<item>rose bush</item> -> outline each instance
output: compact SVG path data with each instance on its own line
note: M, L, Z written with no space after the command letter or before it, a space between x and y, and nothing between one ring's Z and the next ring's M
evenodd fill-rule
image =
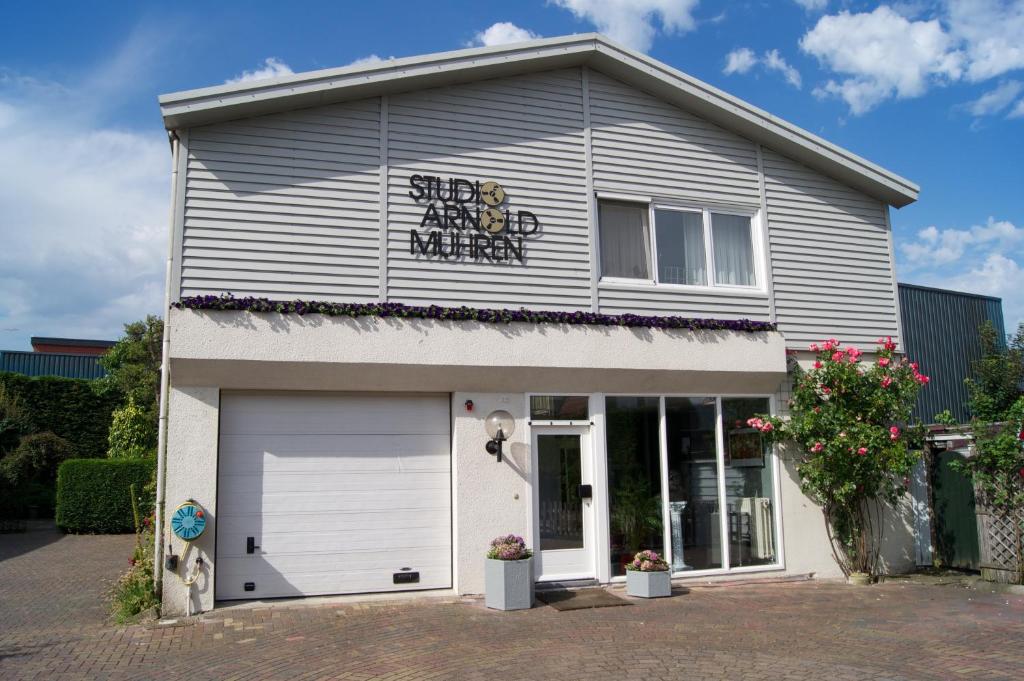
M859 348L845 348L834 338L809 347L816 357L809 371L792 364L793 393L787 419L762 414L748 420L748 425L759 430L768 441L791 443L803 492L822 507L833 552L844 573L876 573L882 532L882 503L895 504L908 488L910 472L921 454L918 448L922 426L909 424L919 389L929 381L914 362L895 356L895 343L889 338L879 339L874 362L865 362Z

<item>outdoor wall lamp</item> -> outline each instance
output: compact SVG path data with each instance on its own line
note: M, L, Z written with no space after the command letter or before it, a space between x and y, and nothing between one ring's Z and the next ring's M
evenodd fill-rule
M502 460L502 443L508 440L513 433L515 428L515 421L511 414L503 410L497 410L490 413L485 420L485 428L488 435L491 439L487 442L485 448L488 453L496 456L496 461L500 463Z

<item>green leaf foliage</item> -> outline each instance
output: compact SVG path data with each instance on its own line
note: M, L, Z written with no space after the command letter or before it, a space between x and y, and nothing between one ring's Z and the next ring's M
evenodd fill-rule
M6 396L8 414L11 402L17 403L17 419L5 427L17 432L18 438L7 438L7 453L11 450L21 436L33 433L51 433L68 441L74 449L76 458L100 457L105 455L113 410L122 403L123 397L118 391L109 391L99 395L93 388L94 381L56 377L32 377L0 371L0 388ZM5 411L1 400L0 411ZM4 414L0 413L0 420L4 419ZM6 452L0 450L0 457Z
M153 475L155 468L155 459L73 459L65 461L59 468L57 478L56 523L62 530L72 533L115 534L134 531L131 489L134 484L136 490L146 487ZM151 509L140 509L147 516Z
M129 403L113 412L108 441L109 445L108 454L109 458L142 458L155 455L157 435L156 425L149 414L130 399Z

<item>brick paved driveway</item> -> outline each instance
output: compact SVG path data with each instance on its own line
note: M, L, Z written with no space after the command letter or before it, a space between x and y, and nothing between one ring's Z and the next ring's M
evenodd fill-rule
M698 588L672 598L598 610L558 612L547 606L514 613L491 612L473 599L442 598L341 605L285 605L222 609L193 621L167 626L113 628L68 610L73 625L52 621L45 627L0 613L0 678L167 679L620 679L640 673L647 679L1024 679L1024 598L949 587L892 583L860 589L832 583L808 583ZM3 605L9 603L7 558L0 562ZM64 539L32 552L59 552ZM36 598L55 590L51 583Z

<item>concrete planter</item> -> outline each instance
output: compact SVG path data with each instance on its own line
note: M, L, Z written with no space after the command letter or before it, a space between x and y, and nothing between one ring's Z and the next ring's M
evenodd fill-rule
M666 597L671 595L670 571L657 571L645 572L637 570L627 570L627 594L634 597L651 598Z
M507 561L492 559L485 559L485 603L488 608L503 610L531 609L534 598L534 582L532 572L532 558L515 561Z

